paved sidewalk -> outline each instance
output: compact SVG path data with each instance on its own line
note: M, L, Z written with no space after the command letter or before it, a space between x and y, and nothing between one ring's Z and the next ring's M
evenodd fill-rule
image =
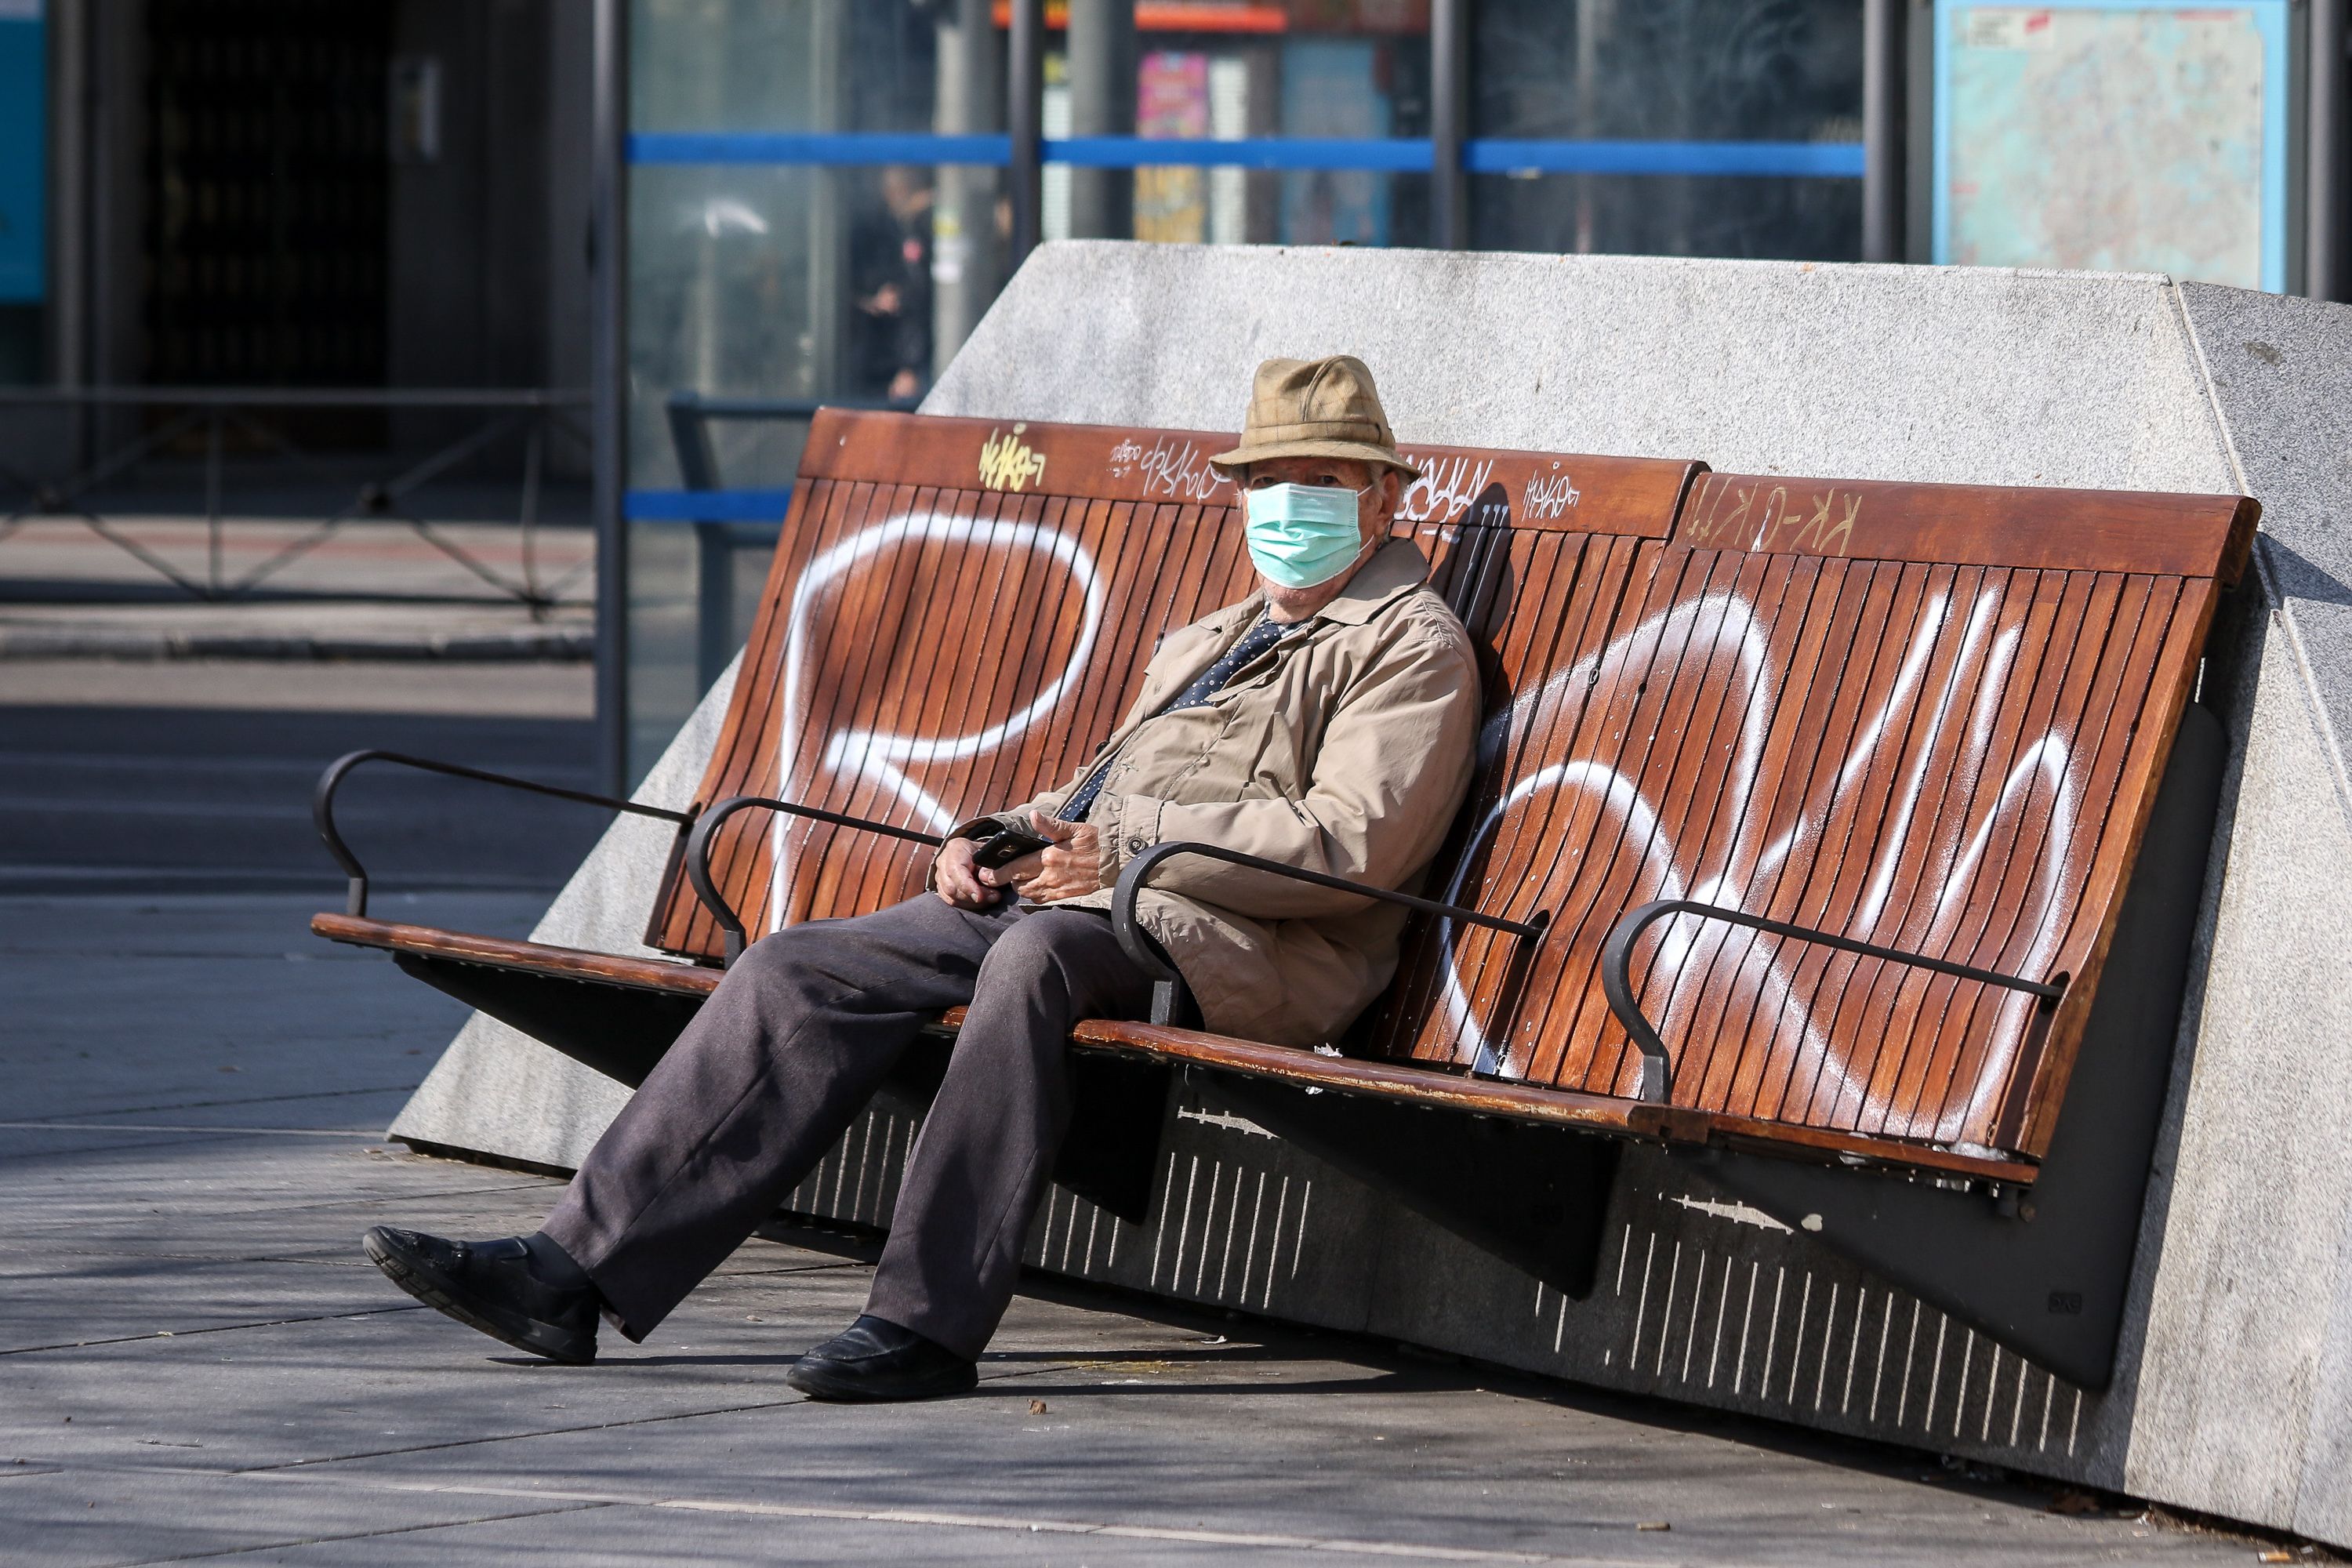
M643 1347L614 1340L591 1369L534 1363L407 1301L361 1259L358 1232L383 1218L477 1237L530 1227L556 1188L533 1175L408 1155L377 1135L458 1022L458 1009L381 961L310 940L301 896L0 898L0 1556L11 1564L515 1563L1013 1562L1050 1563L1383 1561L1790 1564L2251 1563L2256 1545L2116 1516L2053 1514L2049 1492L1945 1472L1933 1460L1396 1354L1369 1343L1065 1290L1020 1298L971 1396L931 1405L860 1410L804 1404L781 1382L791 1358L856 1312L869 1274L865 1244L802 1232L752 1241ZM474 894L385 898L383 913L501 932L527 927L537 896Z

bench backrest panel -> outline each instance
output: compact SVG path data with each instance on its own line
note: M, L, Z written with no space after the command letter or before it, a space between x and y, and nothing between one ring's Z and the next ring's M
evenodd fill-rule
M728 715L697 800L764 794L934 831L1061 784L1116 724L1160 635L1244 595L1250 582L1230 487L1204 461L1233 440L1224 435L829 412L816 419ZM1694 465L1664 461L1408 447L1425 476L1404 494L1404 528L1425 530L1442 550L1448 535L1512 521L1517 536L1579 549L1590 532L1664 539ZM714 876L754 933L795 921L872 910L920 889L929 853L898 842L753 814L730 819L714 848ZM647 941L669 952L709 957L720 949L715 927L675 873L659 898Z
M1517 972L1510 942L1430 925L1416 932L1370 1049L1596 1092L1630 1093L1635 1062L1600 992L1600 948L1622 912L1652 898L1690 898L2035 979L2074 977L2055 1017L2037 1016L2031 999L1715 923L1678 918L1651 929L1633 969L1645 1009L1676 1054L1676 1103L1801 1126L2038 1153L2045 1144L2123 882L2204 640L2217 586L2242 563L2253 510L2239 499L1864 484L1708 474L1698 479L1670 541L1640 546L1630 574L1583 559L1546 574L1538 541L1462 542L1454 576L1474 577L1470 552L1503 550L1528 597L1459 600L1502 672L1479 788L1451 851L1452 900L1520 916L1549 910L1554 930Z

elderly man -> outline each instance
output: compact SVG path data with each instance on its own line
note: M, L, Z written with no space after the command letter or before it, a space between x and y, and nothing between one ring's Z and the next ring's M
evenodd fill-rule
M1164 640L1130 711L1067 787L960 827L935 858L930 893L864 917L786 927L751 946L605 1133L538 1234L467 1244L380 1226L366 1236L368 1253L394 1281L424 1301L513 1346L562 1362L593 1360L599 1313L639 1341L805 1178L929 1020L949 1006L968 1006L942 1086L912 1151L865 1315L797 1362L786 1380L814 1398L905 1400L967 1390L1017 1282L1019 1250L1071 1117L1067 1035L1080 1019L1146 1016L1150 983L1117 942L1104 911L1121 865L1157 841L1205 841L1385 889L1412 883L1438 847L1466 792L1478 714L1477 673L1466 638L1412 542L1390 537L1410 466L1399 456L1367 367L1342 357L1260 366L1240 447L1213 460L1239 485L1258 592ZM1333 1038L1383 989L1394 969L1402 915L1398 906L1201 859L1175 859L1155 881L1141 913L1212 1030L1305 1047ZM1044 846L992 868L982 843L1023 827Z

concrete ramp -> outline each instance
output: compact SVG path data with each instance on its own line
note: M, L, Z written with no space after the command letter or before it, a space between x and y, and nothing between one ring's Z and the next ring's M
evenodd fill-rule
M1981 1458L2352 1544L2352 801L2341 738L2352 730L2352 310L2130 275L1339 250L1223 249L1082 242L1045 247L1024 268L925 404L935 414L1221 428L1237 423L1256 359L1354 352L1373 365L1399 434L1417 442L1704 458L1720 469L1894 479L2253 493L2265 507L2255 571L2217 637L2204 696L2227 720L2231 760L2116 1384L2095 1393L2052 1377L1642 1148L1630 1151L1612 1208L1601 1287L1568 1301L1198 1098L1174 1103L1158 1215L1132 1226L1056 1192L1031 1235L1038 1267L1318 1324L1370 1331L1545 1373ZM416 1142L560 1167L576 1163L618 1104L622 1090L479 1016L468 1025L392 1131ZM635 952L668 839L657 826L626 822L610 833L535 933L542 941ZM878 1108L793 1198L800 1211L883 1223L912 1125L904 1109ZM646 798L682 805L698 779L730 684L722 679L646 784Z

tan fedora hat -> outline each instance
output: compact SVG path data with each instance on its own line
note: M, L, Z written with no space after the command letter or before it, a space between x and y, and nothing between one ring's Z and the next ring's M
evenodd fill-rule
M1354 355L1337 355L1318 360L1268 359L1257 367L1240 446L1208 459L1223 471L1274 458L1322 457L1365 462L1395 469L1410 479L1419 478L1419 470L1401 458L1369 368Z

